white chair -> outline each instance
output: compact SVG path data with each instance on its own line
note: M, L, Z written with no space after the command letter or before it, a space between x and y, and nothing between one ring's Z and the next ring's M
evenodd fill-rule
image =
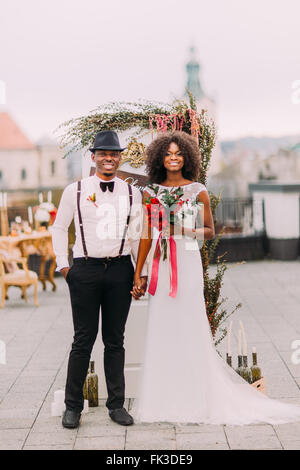
M37 295L38 283L38 277L36 273L28 269L27 263L27 259L23 257L15 258L11 258L7 253L4 257L3 252L0 255L0 276L1 290L2 292L0 306L3 309L8 289L11 285L12 286L20 287L22 291L22 296L27 303L28 299L26 289L33 284L34 288L34 302L37 307L38 305ZM8 268L6 269L10 272L5 272L5 264ZM22 269L19 268L18 264L22 264Z

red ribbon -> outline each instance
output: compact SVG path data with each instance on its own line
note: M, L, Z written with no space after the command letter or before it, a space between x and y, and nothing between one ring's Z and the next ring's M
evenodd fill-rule
M162 236L162 232L160 232L156 245L154 253L152 267L151 278L150 283L148 289L149 294L154 295L156 291L158 278L159 265L160 255L160 240Z
M173 237L171 235L169 239L170 247L170 285L169 296L175 298L177 293L177 262L176 243ZM160 256L161 251L160 248L160 240L162 237L162 232L160 232L156 245L153 258L151 277L150 283L148 289L149 295L154 295L156 291L158 279L159 266Z
M169 239L170 247L170 287L169 296L175 298L177 293L177 258L176 247L176 243L172 235Z

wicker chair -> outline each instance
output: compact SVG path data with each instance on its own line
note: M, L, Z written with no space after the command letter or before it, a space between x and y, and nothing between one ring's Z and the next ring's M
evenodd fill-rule
M28 299L26 289L33 284L34 287L34 302L37 307L38 305L37 295L38 283L38 277L36 273L28 269L27 262L26 258L22 257L16 258L12 258L7 255L0 254L0 275L1 291L2 293L1 298L0 307L3 308L7 294L8 287L13 286L20 287L22 291L22 296L27 303ZM10 272L6 272L5 266L9 267L7 270ZM22 269L17 265L22 264Z

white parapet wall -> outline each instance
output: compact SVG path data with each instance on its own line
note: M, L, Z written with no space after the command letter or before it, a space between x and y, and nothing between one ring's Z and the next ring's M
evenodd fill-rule
M249 190L252 195L254 207L261 209L254 211L254 227L259 231L263 226L269 243L269 249L271 256L275 259L296 259L299 254L300 222L300 183L295 183L263 182L254 183L249 185Z

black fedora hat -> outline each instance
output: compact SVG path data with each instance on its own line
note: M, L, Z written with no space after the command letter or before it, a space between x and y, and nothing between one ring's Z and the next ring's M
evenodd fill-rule
M121 148L118 136L116 132L108 130L109 131L101 131L97 133L95 139L93 148L88 149L92 152L96 151L97 150L110 150L121 151L125 150L126 146L125 148Z

